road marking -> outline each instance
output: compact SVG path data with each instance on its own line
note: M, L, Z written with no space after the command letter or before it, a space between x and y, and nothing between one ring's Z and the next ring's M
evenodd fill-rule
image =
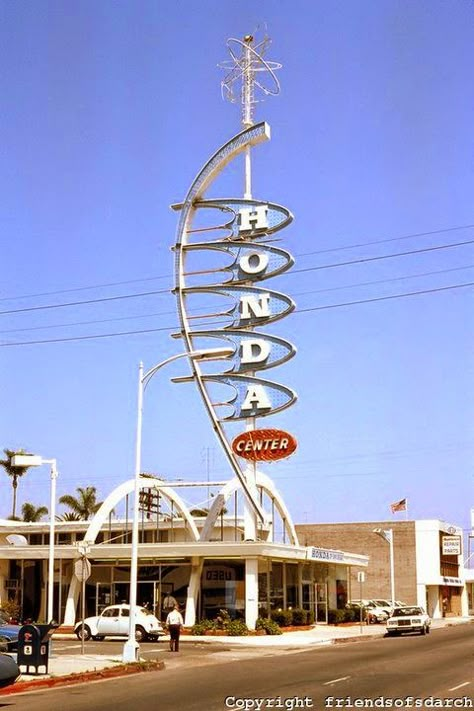
M330 681L323 683L323 685L328 685L332 684L352 678L350 676L346 676L340 678L334 679Z
M465 682L449 689L449 691L453 691L468 685L472 682Z

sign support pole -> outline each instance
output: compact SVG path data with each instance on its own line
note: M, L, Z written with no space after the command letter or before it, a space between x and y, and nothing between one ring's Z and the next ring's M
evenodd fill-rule
M85 597L86 581L84 575L82 578L82 587L81 598L82 596L81 605L82 628L81 643L81 655L84 655L84 631L85 609ZM81 560L84 561L84 558Z

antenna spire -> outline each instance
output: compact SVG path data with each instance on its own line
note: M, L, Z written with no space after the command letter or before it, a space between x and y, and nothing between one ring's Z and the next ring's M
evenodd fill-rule
M222 62L218 65L229 72L221 83L222 97L233 103L238 102L236 87L240 87L240 102L242 106L242 124L245 129L254 123L254 110L255 104L263 100L264 96L277 95L280 90L280 85L274 70L280 69L282 65L276 62L265 60L264 56L271 43L271 39L267 35L257 44L253 35L249 34L242 39L228 38L227 45L231 58ZM270 75L268 85L265 85L260 77L260 72L266 72Z

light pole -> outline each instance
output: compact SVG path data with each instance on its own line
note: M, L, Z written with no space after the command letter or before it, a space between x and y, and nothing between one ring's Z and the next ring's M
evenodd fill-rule
M395 607L395 585L394 562L393 532L393 529L384 530L380 528L375 528L372 532L379 536L384 540L389 543L390 561L390 572L391 594L391 601L392 611Z
M14 455L11 459L11 465L21 467L36 467L45 464L49 464L51 481L50 492L50 523L49 546L48 577L47 622L51 622L53 618L54 571L54 555L55 547L54 543L55 529L56 486L56 480L58 475L56 459L45 459L40 456L34 455Z
M136 437L135 456L134 491L131 559L129 605L129 625L128 638L124 645L123 652L123 662L134 662L138 660L139 645L135 638L135 614L137 599L138 564L139 504L141 461L142 429L143 399L144 390L151 378L164 366L183 357L188 357L194 360L210 360L227 357L234 354L234 348L227 347L202 349L176 354L159 363L144 373L143 368L143 363L139 364Z

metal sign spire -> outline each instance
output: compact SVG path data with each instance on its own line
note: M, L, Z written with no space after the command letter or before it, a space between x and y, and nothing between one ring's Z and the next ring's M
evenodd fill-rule
M242 107L242 124L245 129L254 123L254 105L263 100L262 95L277 95L280 90L280 85L274 70L280 69L282 64L267 60L263 57L271 44L271 39L266 35L262 41L256 43L254 36L249 34L242 39L228 38L227 46L232 59L221 62L219 66L229 72L221 83L222 96L233 103L238 102L236 87L240 85L240 100ZM268 83L264 83L261 73L266 73L270 75Z

